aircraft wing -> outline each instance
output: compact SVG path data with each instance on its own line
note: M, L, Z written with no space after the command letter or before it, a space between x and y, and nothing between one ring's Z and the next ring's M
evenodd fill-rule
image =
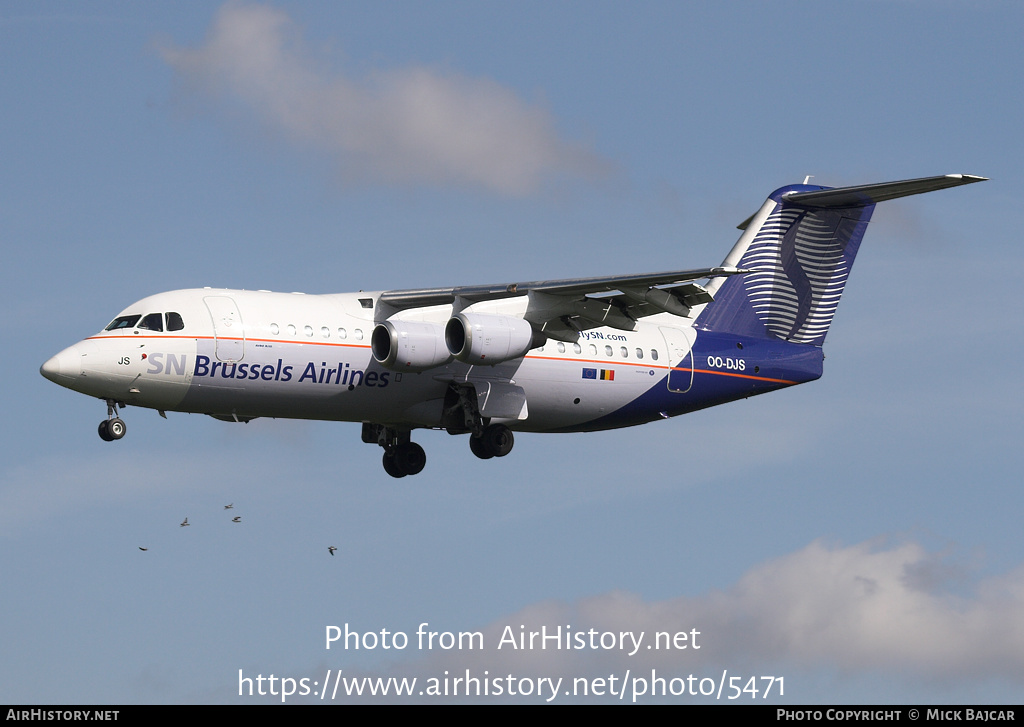
M634 330L638 318L663 312L686 317L694 306L712 301L712 293L693 281L742 274L751 271L723 266L712 268L631 275L427 289L387 291L378 298L386 317L405 309L453 304L459 309L479 302L528 295L530 300L525 317L536 330L558 340L577 341L580 331L605 325L622 330ZM892 199L976 182L985 179L974 175L952 174L942 176L859 186L786 193L783 198L787 204L816 209L861 207ZM754 216L739 225L739 229L745 229Z
M624 330L633 330L637 318L662 312L685 316L693 306L711 301L711 295L694 280L740 274L748 271L732 267L711 268L618 276L583 278L476 286L389 291L380 295L379 302L396 310L460 303L467 305L483 301L529 295L531 299L525 318L539 331L559 340L576 341L580 331L601 326L608 326Z

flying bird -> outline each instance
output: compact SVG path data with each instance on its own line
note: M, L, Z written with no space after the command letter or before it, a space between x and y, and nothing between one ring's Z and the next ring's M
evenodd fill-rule
M180 523L180 527L185 527L191 525L188 521L187 517Z
M239 516L237 516L231 519L233 523L238 523L241 521L241 517Z
M142 551L148 551L148 548L139 546L139 550Z
M331 555L334 556L335 552L338 548L334 546L329 546L328 549Z
M227 505L225 505L224 508L226 510L233 509L233 503Z

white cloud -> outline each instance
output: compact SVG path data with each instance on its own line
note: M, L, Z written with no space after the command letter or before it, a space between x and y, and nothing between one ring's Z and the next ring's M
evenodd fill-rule
M607 631L688 631L695 627L702 632L703 651L646 653L643 660L667 664L686 660L778 660L805 666L830 666L842 669L909 669L924 676L1024 674L1024 566L1004 576L983 580L970 597L954 596L946 587L962 571L912 541L884 548L873 542L846 547L832 547L817 540L800 551L756 566L727 591L649 603L632 594L615 592L553 610L546 619L533 607L502 621L506 623L565 624Z
M231 2L222 7L203 44L199 48L163 47L162 56L184 81L224 101L239 101L256 113L270 128L295 141L335 155L345 177L354 181L480 186L503 194L520 195L535 191L545 179L564 175L590 177L604 175L608 164L581 146L560 139L546 109L526 103L495 81L419 67L374 72L359 80L321 68L307 56L298 28L284 12L273 8Z
M995 678L1019 684L1024 673L1024 565L1005 575L980 580L968 596L954 596L948 586L961 584L965 569L911 541L892 545L877 541L836 548L817 540L801 550L754 567L728 590L660 601L646 601L635 594L617 591L572 603L550 601L533 604L481 628L486 649L430 653L410 664L392 664L386 675L428 678L445 674L463 676L468 668L474 676L514 674L518 677L563 677L571 688L572 678L632 674L640 679L655 670L664 677L719 676L725 668L732 674L777 674L822 670L854 676L884 674L908 680L930 681L954 678L959 685ZM557 629L614 634L643 632L644 641L635 655L615 649L495 649L507 625L515 633ZM687 633L690 649L648 649L656 632ZM693 649L690 639L695 628L700 649ZM344 654L331 651L329 663ZM404 654L424 656L414 648ZM361 675L349 669L348 677Z

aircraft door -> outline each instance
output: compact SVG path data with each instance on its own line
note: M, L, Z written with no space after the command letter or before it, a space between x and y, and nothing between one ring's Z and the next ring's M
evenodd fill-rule
M215 354L217 359L224 362L236 362L241 361L244 355L244 332L240 312L233 298L226 296L210 296L203 299L210 313L213 322L215 342Z
M670 371L667 380L668 389L675 393L687 393L692 386L694 375L692 359L692 346L696 338L696 332L691 328L659 327L668 347Z

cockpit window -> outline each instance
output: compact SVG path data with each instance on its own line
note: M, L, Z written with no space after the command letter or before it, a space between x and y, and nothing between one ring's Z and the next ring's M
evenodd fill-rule
M154 313L146 315L139 323L137 327L141 329L162 332L163 330L163 317L161 313Z
M184 325L183 320L180 314L176 312L169 312L166 314L167 320L167 331L176 331L184 329Z
M103 330L110 331L134 327L141 317L140 315L130 315L116 318Z

